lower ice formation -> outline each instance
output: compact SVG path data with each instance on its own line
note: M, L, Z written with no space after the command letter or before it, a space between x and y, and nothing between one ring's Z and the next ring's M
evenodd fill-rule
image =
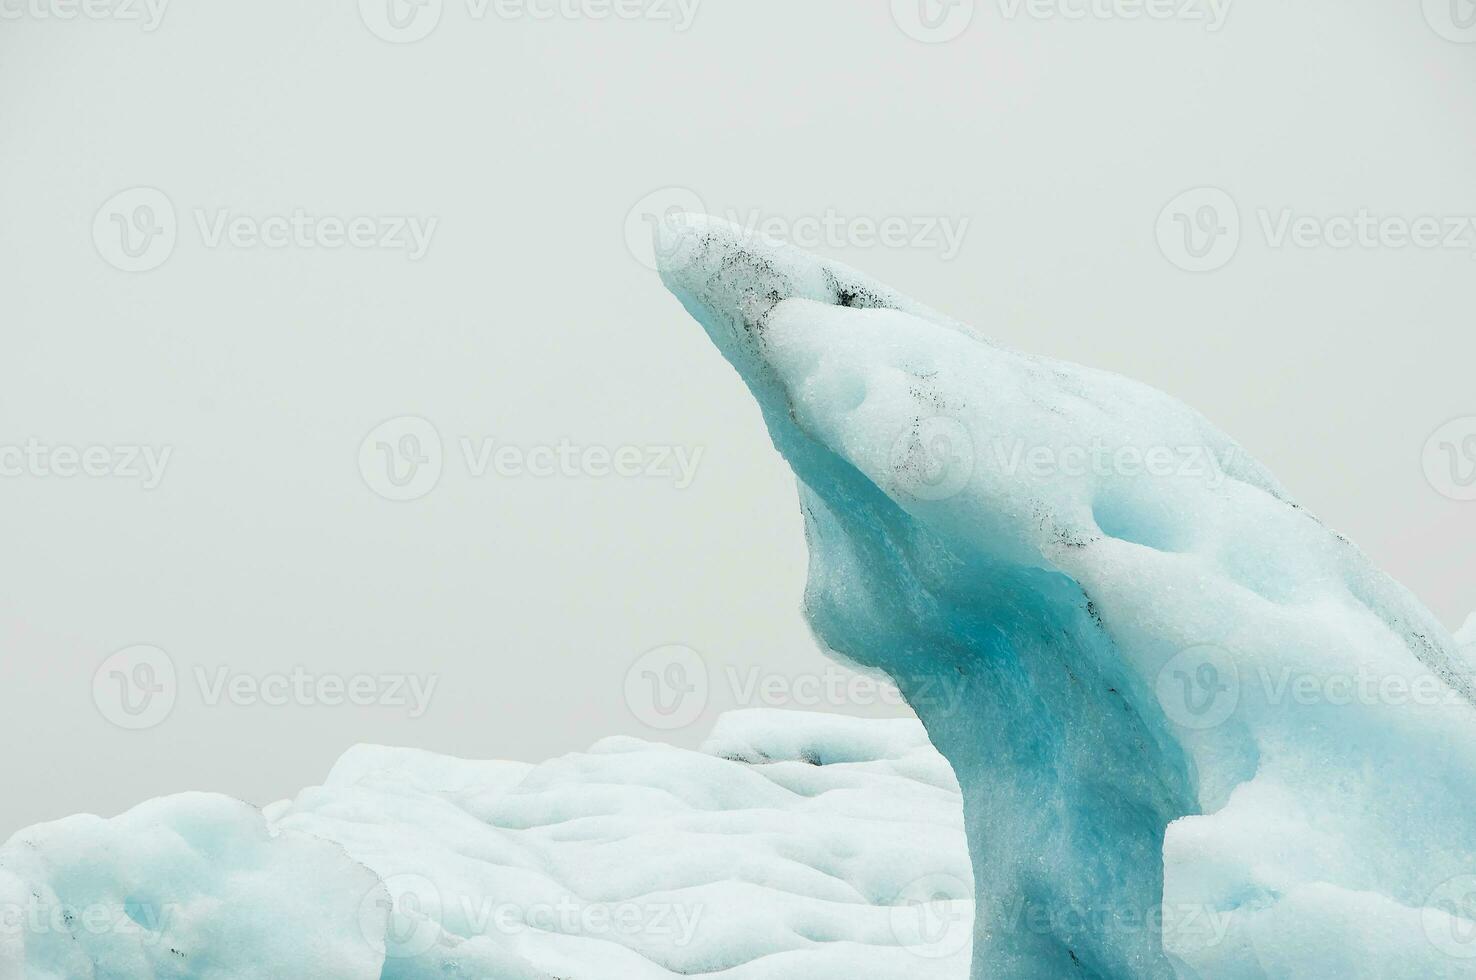
M323 785L262 811L222 797L193 794L153 801L112 820L78 816L21 831L0 849L0 980L433 980L667 980L699 976L716 980L964 979L974 910L957 783L916 722L753 710L723 716L700 752L621 737L540 765L465 761L414 750L359 746L340 759Z

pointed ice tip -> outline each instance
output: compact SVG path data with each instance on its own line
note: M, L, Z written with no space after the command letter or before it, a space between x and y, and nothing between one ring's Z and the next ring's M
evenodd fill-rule
M694 251L693 245L701 240L709 223L719 220L696 212L670 211L657 217L652 223L652 236L657 269L663 280L669 284L673 275L690 262Z
M1454 633L1458 645L1471 648L1474 656L1476 654L1476 612L1473 612L1467 619L1464 625Z
M705 214L671 209L652 221L656 266L662 280L712 336L725 355L743 371L745 357L757 354L769 312L785 300L798 299L851 308L890 308L904 311L961 330L960 325L844 264L816 255L748 227Z
M651 221L653 245L657 261L658 271L665 272L668 266L667 260L683 237L694 233L695 227L701 223L705 216L694 212L678 211L673 210L657 216Z
M669 286L676 284L689 272L712 273L740 256L772 261L785 251L792 253L791 262L802 257L806 264L824 262L782 242L744 228L724 219L700 213L673 210L654 220L653 239L658 272Z
M709 235L735 242L747 238L757 237L748 233L740 226L724 219L699 212L673 210L661 215L655 222L655 241L659 249L666 249L675 242L690 237L701 238Z
M677 240L689 235L700 236L709 225L718 224L728 224L720 219L697 212L672 210L660 215L653 222L653 237L659 255L666 254Z

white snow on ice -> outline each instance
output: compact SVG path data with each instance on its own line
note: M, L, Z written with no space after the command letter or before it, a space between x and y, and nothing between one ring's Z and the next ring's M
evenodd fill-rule
M916 722L753 710L723 716L700 752L621 737L540 765L465 761L414 750L359 746L340 759L323 785L261 811L220 797L195 794L154 801L112 820L79 817L22 831L0 849L0 905L11 927L0 933L0 979L55 980L158 977L215 980L488 978L802 980L962 980L968 971L973 895L957 783Z

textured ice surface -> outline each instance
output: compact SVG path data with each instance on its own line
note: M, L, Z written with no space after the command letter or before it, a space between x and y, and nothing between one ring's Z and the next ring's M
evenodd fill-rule
M776 446L797 474L812 560L805 609L818 634L839 656L894 677L961 781L978 898L973 975L978 978L1419 978L1476 976L1476 719L1469 692L1471 626L1459 642L1401 587L1372 566L1357 548L1298 507L1268 472L1200 415L1160 392L1110 374L1009 351L852 270L703 217L671 218L657 236L663 279L750 386Z
M112 820L81 815L19 832L0 848L0 980L128 980L153 977L210 980L305 977L345 980L378 976L389 903L370 901L361 927L361 900L384 888L370 871L349 859L339 846L304 834L272 834L259 809L217 795L191 794L152 801Z
M972 886L956 781L917 723L757 710L724 716L699 753L622 737L538 766L452 759L412 750L360 746L341 758L324 785L262 811L215 796L191 795L155 801L114 820L80 817L23 831L0 849L0 908L13 913L0 936L0 980L118 980L153 977L258 980L346 978L493 980L709 977L724 980L852 980L859 977L960 980L968 973ZM16 918L31 906L40 917Z

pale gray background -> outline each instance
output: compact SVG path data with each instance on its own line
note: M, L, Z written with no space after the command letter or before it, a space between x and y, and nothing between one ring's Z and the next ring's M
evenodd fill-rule
M1266 461L1310 508L1350 535L1454 626L1475 606L1476 505L1440 496L1423 477L1421 447L1442 422L1476 414L1475 266L1469 252L1270 250L1252 228L1224 270L1193 276L1167 262L1154 240L1159 210L1181 190L1210 184L1231 192L1250 226L1257 207L1320 213L1476 215L1476 47L1440 37L1415 3L1241 0L1219 34L1192 23L1007 19L987 0L963 38L928 46L900 31L885 0L706 0L687 34L658 22L473 20L456 0L426 40L392 45L370 34L353 3L176 1L154 34L122 22L0 20L0 444L151 442L175 447L164 485L151 493L126 480L0 479L0 719L6 742L0 833L76 811L114 813L155 794L206 788L265 803L319 781L348 745L369 740L471 756L538 760L620 732L695 744L732 696L721 684L701 721L670 736L651 732L626 708L623 677L637 655L665 643L689 644L710 660L792 676L825 669L798 612L805 560L794 490L741 383L625 244L627 212L657 188L690 187L716 213L967 216L969 236L951 263L935 249L825 248L1013 346L1128 373L1189 400ZM450 459L438 490L416 503L391 504L368 490L356 465L360 441L380 421L405 414L431 419L446 438L491 436L510 443L677 444L706 449L698 481L683 492L660 480L470 479ZM113 651L141 642L166 649L182 668L437 673L442 687L424 719L393 708L206 707L188 690L162 726L126 733L106 722L92 701L92 674ZM189 211L226 207L245 213L414 214L440 218L429 255L203 247ZM115 193L140 184L164 189L180 212L180 242L163 267L135 275L112 269L93 246L93 214Z

